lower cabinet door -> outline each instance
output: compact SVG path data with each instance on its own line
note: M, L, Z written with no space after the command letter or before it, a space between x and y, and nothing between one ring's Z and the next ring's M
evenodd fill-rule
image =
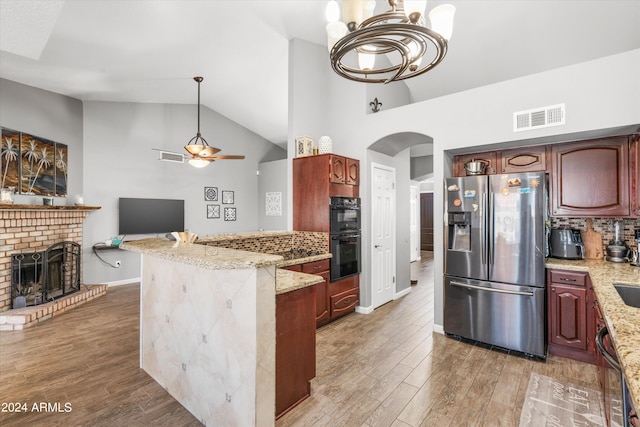
M555 344L582 350L587 350L586 305L586 290L581 288L551 284L549 288L549 342Z

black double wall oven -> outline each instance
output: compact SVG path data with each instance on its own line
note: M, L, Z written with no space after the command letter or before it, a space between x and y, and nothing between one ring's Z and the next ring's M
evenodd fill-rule
M332 255L330 273L330 280L332 282L361 273L361 219L360 198L336 197L330 197L330 251Z

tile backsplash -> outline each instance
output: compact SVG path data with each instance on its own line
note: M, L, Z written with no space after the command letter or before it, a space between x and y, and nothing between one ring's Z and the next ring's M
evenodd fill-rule
M622 240L626 241L628 246L633 249L638 249L638 245L634 238L634 230L640 227L640 219L597 218L592 218L592 224L594 231L602 234L603 244L603 248L609 245L610 241L614 239L615 235L614 223L620 222L620 232ZM551 227L558 227L565 226L578 229L583 231L587 231L586 218L565 218L551 217Z

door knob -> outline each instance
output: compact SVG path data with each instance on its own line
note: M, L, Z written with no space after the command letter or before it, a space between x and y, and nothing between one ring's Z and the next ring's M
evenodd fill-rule
M383 246L379 245L375 244L377 245L374 245L375 248L379 248Z

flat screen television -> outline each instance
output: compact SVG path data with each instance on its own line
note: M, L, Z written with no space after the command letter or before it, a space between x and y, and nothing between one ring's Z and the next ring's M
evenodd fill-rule
M184 200L158 199L132 198L119 198L119 230L118 234L122 235L141 234L150 234L167 233L175 231L184 231Z

